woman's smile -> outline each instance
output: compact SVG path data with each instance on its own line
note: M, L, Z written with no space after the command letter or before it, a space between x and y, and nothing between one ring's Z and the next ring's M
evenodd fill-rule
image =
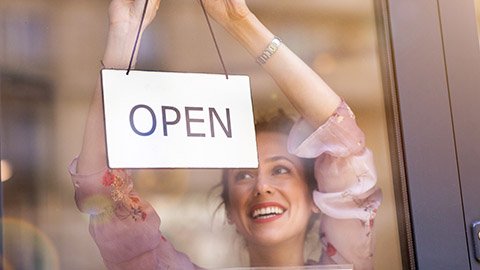
M250 213L250 217L254 220L255 223L266 223L274 221L282 217L287 210L284 206L278 203L274 202L266 202L264 203L260 203L253 206L249 212Z

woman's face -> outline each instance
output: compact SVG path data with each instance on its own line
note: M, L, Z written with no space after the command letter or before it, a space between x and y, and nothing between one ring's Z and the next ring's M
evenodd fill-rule
M296 240L304 241L307 226L314 207L310 192L306 181L304 168L299 158L287 152L287 136L283 134L274 132L259 132L257 136L259 163L259 169L238 169L230 170L228 174L228 185L229 201L227 205L227 211L230 221L236 225L237 231L244 236L248 243L259 245L270 245L279 243L283 241Z

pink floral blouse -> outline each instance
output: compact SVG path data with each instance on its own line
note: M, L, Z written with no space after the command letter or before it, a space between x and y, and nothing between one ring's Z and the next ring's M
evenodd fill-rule
M372 154L365 146L363 133L357 126L354 115L346 103L342 102L335 112L322 126L315 130L302 120L298 121L291 130L288 142L288 148L291 153L304 158L315 158L315 175L319 189L313 193L314 201L322 212L320 235L324 253L317 264L353 264L355 269L373 269L373 226L376 213L381 201L381 191L376 186L376 176ZM76 174L76 158L69 167L75 190L75 199L78 207L82 212L90 214L90 223L89 230L98 247L108 269L199 269L186 255L176 250L160 232L160 218L150 204L138 197L134 191L131 176L128 171L106 169L86 175Z

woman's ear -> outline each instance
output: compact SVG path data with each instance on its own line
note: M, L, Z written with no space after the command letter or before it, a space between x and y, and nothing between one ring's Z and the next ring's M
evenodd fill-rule
M315 203L312 203L312 212L316 214L320 213L321 211Z

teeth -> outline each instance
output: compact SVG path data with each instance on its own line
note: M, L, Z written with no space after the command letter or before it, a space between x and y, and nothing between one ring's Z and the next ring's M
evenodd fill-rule
M274 206L270 206L272 207L266 207L254 210L252 216L254 219L259 218L267 218L271 217L275 215L283 214L284 212L284 210L282 208Z

